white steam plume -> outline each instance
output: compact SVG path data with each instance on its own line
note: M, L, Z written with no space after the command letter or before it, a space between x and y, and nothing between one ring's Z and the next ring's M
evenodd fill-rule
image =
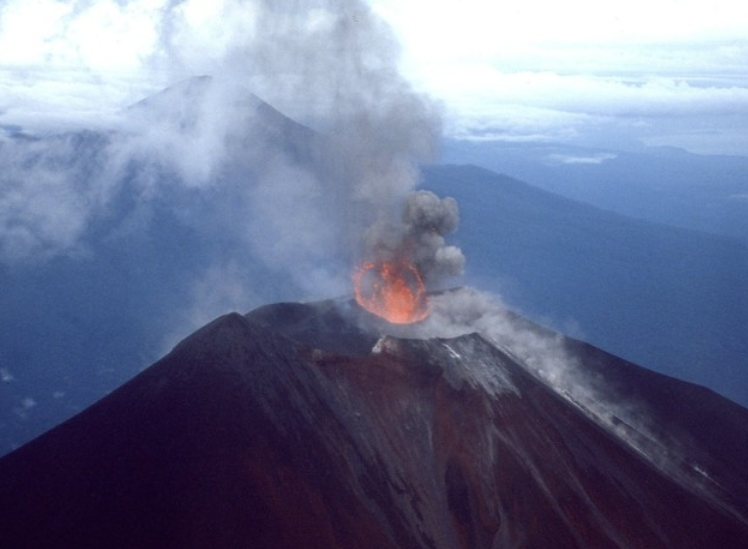
M567 340L562 336L529 323L508 310L496 296L469 288L461 288L434 295L431 301L431 314L421 323L405 327L400 335L407 337L430 338L451 338L470 333L478 333L513 358L528 371L605 429L613 434L643 458L688 489L709 497L719 497L724 490L709 477L704 466L694 462L687 449L690 442L687 435L664 432L646 401L612 385L604 373L583 367L574 352L567 348ZM484 374L479 366L474 366L473 376ZM495 377L501 373L491 371L488 378ZM489 389L492 383L484 383ZM462 357L468 362L471 357Z
M74 144L77 133L39 140L5 136L0 155L4 169L0 177L0 261L11 262L84 251L93 240L92 227L112 222L113 202L124 195L134 196L126 222L149 218L136 212L155 200L170 201L187 224L209 232L222 230L237 241L237 250L248 251L271 268L283 272L310 297L348 290L350 265L371 249L385 248L390 240L406 241L428 281L460 273L464 259L460 251L443 243L457 218L455 203L423 194L407 199L418 183L418 163L430 158L441 130L438 106L413 90L398 72L398 46L388 27L364 2L349 0L258 0L251 2L228 0L211 10L197 0L164 3L149 13L152 49L138 54L155 68L181 78L210 73L212 78L191 79L161 95L106 117L108 131L89 134L96 146ZM61 22L68 25L57 34L65 38L80 20L97 14L93 3L79 2ZM314 130L295 125L265 106L254 93ZM214 46L207 55L196 46L208 39ZM425 212L409 220L421 206ZM115 10L112 17L129 15Z

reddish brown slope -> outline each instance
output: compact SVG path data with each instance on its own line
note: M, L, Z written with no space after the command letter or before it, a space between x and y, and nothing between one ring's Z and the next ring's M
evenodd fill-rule
M0 548L223 548L544 547L642 547L748 547L748 525L670 480L484 340L474 335L447 341L384 340L374 355L346 356L297 345L258 320L229 314L200 330L140 376L67 423L0 460ZM345 335L357 351L364 349L370 336L354 329Z

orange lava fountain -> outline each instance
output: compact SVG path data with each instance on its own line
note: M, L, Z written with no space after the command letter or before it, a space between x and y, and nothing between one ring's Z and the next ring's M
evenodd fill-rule
M409 324L422 320L428 316L429 312L428 298L424 284L420 274L415 266L407 262L399 261L379 261L364 263L353 276L355 298L358 304L370 312L394 324Z

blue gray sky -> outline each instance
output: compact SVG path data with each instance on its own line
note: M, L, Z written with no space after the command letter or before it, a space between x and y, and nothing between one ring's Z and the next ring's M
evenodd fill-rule
M521 3L498 3L479 0L369 0L370 7L388 22L400 46L400 68L414 86L441 101L448 136L509 141L555 141L603 147L676 146L700 153L748 154L748 7L730 0L634 0L618 2L527 0ZM7 0L0 3L0 124L18 124L29 128L104 123L123 106L185 77L218 72L229 62L236 47L252 35L257 18L251 2L236 0ZM309 26L324 24L323 8L319 20L310 17ZM256 90L271 98L277 90Z

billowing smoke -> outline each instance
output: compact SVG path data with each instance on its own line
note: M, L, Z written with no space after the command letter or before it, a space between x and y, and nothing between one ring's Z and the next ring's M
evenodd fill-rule
M276 176L273 170L263 172L263 192L276 196L265 203L284 203L283 224L291 217L306 221L287 234L280 253L276 244L272 257L287 254L289 270L297 269L299 249L324 251L302 270L319 272L321 265L331 265L332 257L343 258L343 264L380 258L384 254L407 254L429 282L461 273L464 259L458 249L445 246L443 236L455 230L458 217L454 200L441 201L431 193L412 194L418 182L418 163L431 158L440 132L439 111L431 101L415 92L397 71L397 46L387 27L363 3L338 1L304 5L269 2L263 8L252 52L244 58L251 61L251 85L292 115L318 129L307 165L285 157ZM295 178L294 190L286 189L288 168L304 170ZM261 216L272 224L277 217L263 209ZM324 235L323 240L308 241L310 234ZM286 199L302 188L300 200ZM329 280L344 271L338 268L336 273L325 273Z
M148 14L155 37L151 51L138 53L154 74L167 74L183 83L136 105L105 115L106 125L82 140L76 132L46 140L7 138L0 146L3 168L0 201L0 259L7 262L87 252L96 238L140 230L154 218L154 209L167 202L185 226L223 240L233 240L232 253L249 255L280 274L308 298L349 291L351 267L371 254L403 245L428 282L460 273L464 259L458 249L445 245L444 236L454 230L458 216L455 203L423 192L410 196L418 184L418 165L432 158L441 129L439 106L414 90L398 71L398 46L388 26L362 1L350 0L229 0L206 12L194 1L169 3ZM70 36L77 20L94 16L93 6L81 4L59 36ZM220 264L242 264L223 255ZM214 277L214 264L204 268Z
M403 218L407 230L405 239L414 242L414 262L427 281L437 280L462 274L466 259L460 249L455 246L446 244L444 237L456 230L459 223L458 203L451 197L441 199L431 191L417 191L407 197Z
M402 261L417 268L426 283L433 285L439 281L461 275L465 264L465 257L458 247L446 244L445 236L455 231L459 222L459 213L457 203L452 197L441 198L432 192L425 190L411 192L405 199L401 216L398 220L373 224L366 230L366 242L362 252L367 258L380 261Z

